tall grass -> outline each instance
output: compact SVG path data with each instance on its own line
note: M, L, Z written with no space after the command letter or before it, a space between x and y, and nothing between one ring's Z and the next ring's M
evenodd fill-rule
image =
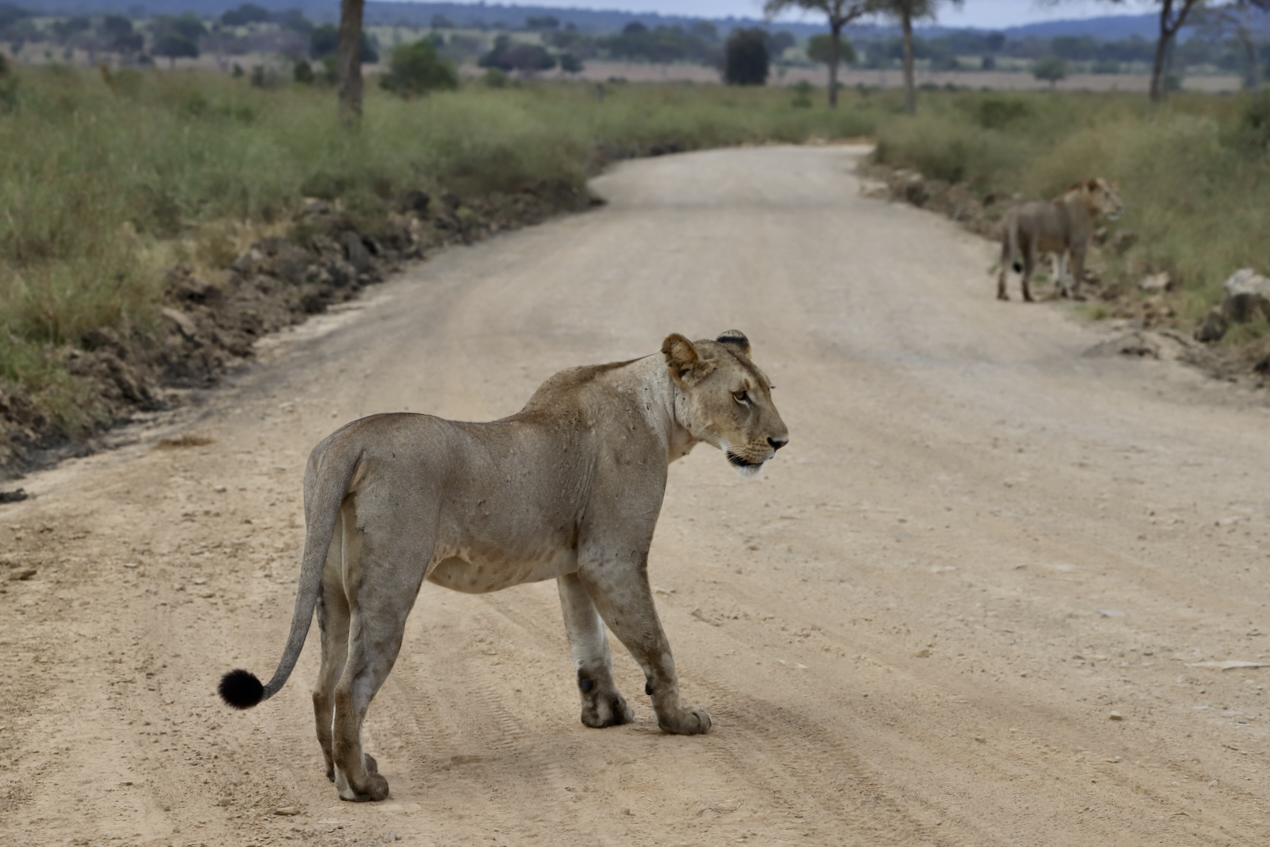
M1239 268L1249 266L1270 272L1265 236L1270 230L1270 153L1265 146L1270 139L1270 101L1250 96L1177 95L1165 106L1152 106L1138 95L964 92L926 97L916 120L883 122L879 130L877 158L885 164L916 169L928 177L968 182L982 192L1038 198L1053 197L1079 178L1101 176L1118 181L1127 210L1119 225L1139 232L1138 246L1124 258L1111 257L1111 271L1125 281L1151 271L1167 270L1180 287L1179 303L1183 321L1196 320L1221 295L1220 284Z
M223 76L155 71L89 72L53 67L21 70L0 107L0 379L22 386L69 429L93 424L93 399L67 375L58 352L99 326L143 334L154 327L163 267L177 257L222 256L228 224L282 225L303 196L338 200L367 227L384 214L393 198L412 188L481 196L549 185L580 189L598 160L617 151L663 146L675 149L869 134L875 125L868 109L794 108L788 90L723 90L716 86L610 86L601 100L590 85L544 84L493 90L478 85L408 101L370 90L360 131L338 125L331 91L298 86L263 90Z

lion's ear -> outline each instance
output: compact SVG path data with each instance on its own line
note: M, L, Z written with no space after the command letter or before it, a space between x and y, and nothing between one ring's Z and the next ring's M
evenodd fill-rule
M741 353L747 358L751 358L751 354L750 345L747 337L739 330L732 329L724 332L717 337L717 342L731 346Z
M668 369L672 377L676 382L681 383L691 379L694 373L701 369L702 360L695 346L685 337L677 333L673 333L664 340L662 347L662 352L665 357Z

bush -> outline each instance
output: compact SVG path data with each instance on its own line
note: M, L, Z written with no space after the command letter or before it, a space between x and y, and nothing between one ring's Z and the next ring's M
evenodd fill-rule
M400 45L393 50L390 59L388 72L381 76L380 84L384 89L406 97L423 95L435 90L455 90L458 86L458 75L452 64L438 57L433 43L427 38L412 43Z
M1270 91L1264 91L1256 95L1246 96L1235 125L1225 133L1224 138L1227 145L1247 155L1260 156L1270 152Z
M724 82L729 85L750 86L760 86L765 85L770 72L770 59L767 46L768 37L765 30L758 28L733 30L726 43L725 55Z
M498 89L505 88L509 85L510 80L507 74L498 68L489 68L481 78L482 83L487 87Z
M794 96L790 104L797 108L810 108L813 106L811 96L814 90L814 86L806 80L802 80L793 86Z

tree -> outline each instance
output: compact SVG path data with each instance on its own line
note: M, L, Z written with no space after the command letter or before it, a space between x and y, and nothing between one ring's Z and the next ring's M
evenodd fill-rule
M154 33L154 41L150 51L153 56L169 58L170 65L174 66L176 58L197 58L200 54L198 41L208 33L200 18L188 12L178 16L160 16L154 19L151 25Z
M174 66L176 58L197 58L200 54L197 43L179 32L170 31L157 36L151 49L152 56L169 58L170 66Z
M547 71L555 67L555 57L541 44L528 44L524 42L512 41L512 37L503 35L494 39L494 47L475 63L481 67L496 67L501 71L520 71L524 74L532 74L537 71Z
M382 88L405 97L424 95L434 90L452 90L458 87L458 73L450 63L438 57L435 47L430 39L425 38L412 43L397 46L390 55L388 72L381 77L380 83Z
M360 124L363 100L363 82L361 74L363 33L362 25L365 0L342 0L336 52L336 65L338 84L338 113L342 122L351 126Z
M242 4L236 8L225 11L220 18L221 25L234 27L247 26L256 23L264 23L272 21L272 15L269 10L261 6L249 2Z
M914 74L914 55L913 22L918 19L935 17L940 0L871 0L870 11L899 21L903 35L903 62L905 89L905 109L908 114L914 114L916 110L916 90ZM960 6L964 0L950 0L954 5Z
M580 73L584 70L584 65L581 59L572 53L566 52L560 55L560 64L561 70L572 75Z
M856 56L854 48L850 41L842 39L836 51L831 34L821 33L810 37L807 44L806 51L808 59L818 63L827 64L836 59L840 65L845 65L855 62Z
M1165 73L1175 38L1192 13L1199 11L1207 5L1205 0L1156 0L1160 7L1159 20L1159 36L1155 47L1150 92L1152 102L1161 102L1165 97L1168 87ZM1238 7L1253 7L1270 11L1270 0L1235 0L1222 5ZM1103 0L1110 3L1124 4L1125 0ZM1063 0L1045 0L1052 5L1059 3Z
M1055 55L1050 55L1037 60L1033 65L1032 72L1035 79L1048 81L1053 89L1058 81L1064 79L1068 73L1067 61L1062 57Z
M728 37L725 48L725 57L724 80L727 85L758 86L765 85L770 71L770 59L767 46L767 32L761 28L735 29Z
M334 24L326 24L314 28L310 34L309 54L311 58L319 60L338 53L338 30ZM375 43L370 38L363 30L361 34L361 54L363 63L376 64L379 60L379 54Z
M1220 5L1208 7L1202 10L1203 15L1197 23L1211 35L1222 37L1229 31L1244 53L1245 87L1256 92L1260 87L1260 73L1252 14L1254 8L1270 12L1270 0L1231 0Z
M783 12L796 9L821 12L826 15L830 30L831 51L828 60L822 60L828 65L829 79L828 89L829 105L836 108L838 88L838 68L842 61L842 30L850 22L870 12L876 0L767 0L764 4L764 15L770 19Z

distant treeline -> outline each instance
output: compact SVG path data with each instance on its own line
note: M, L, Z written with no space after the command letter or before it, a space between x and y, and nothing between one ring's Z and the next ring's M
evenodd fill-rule
M540 70L567 61L571 71L583 60L602 59L663 64L685 62L721 66L722 45L732 28L709 20L648 16L652 24L629 20L618 29L599 33L579 27L574 10L526 15L512 7L369 3L366 26L427 30L437 51L453 61L477 59L497 65L515 50L525 58L513 69ZM334 52L335 22L312 17L306 5L278 8L248 2L206 18L194 12L145 15L143 7L133 7L131 14L71 15L51 18L20 6L0 3L0 44L16 54L29 44L44 44L49 57L58 49L66 60L78 49L97 62L99 54L116 54L125 64L212 54L222 58L249 54L322 59ZM1086 35L1009 37L1006 33L965 30L914 39L916 58L931 70L995 70L1002 61L1011 68L1055 56L1088 72L1115 73L1150 65L1154 57L1155 41L1137 36L1118 40L1102 40ZM1241 41L1219 26L1200 26L1174 47L1171 63L1177 73L1199 66L1243 74L1253 65L1270 66L1270 42L1264 33ZM900 39L882 28L849 28L851 65L880 70L899 66L903 52ZM769 52L776 65L809 63L808 26L767 27ZM374 63L382 48L371 36L363 44L364 58ZM508 36L513 33L542 46L536 54ZM396 18L385 17L385 6L395 7ZM420 10L441 8L454 14L434 10L424 18ZM321 13L330 18L330 8L324 5Z

